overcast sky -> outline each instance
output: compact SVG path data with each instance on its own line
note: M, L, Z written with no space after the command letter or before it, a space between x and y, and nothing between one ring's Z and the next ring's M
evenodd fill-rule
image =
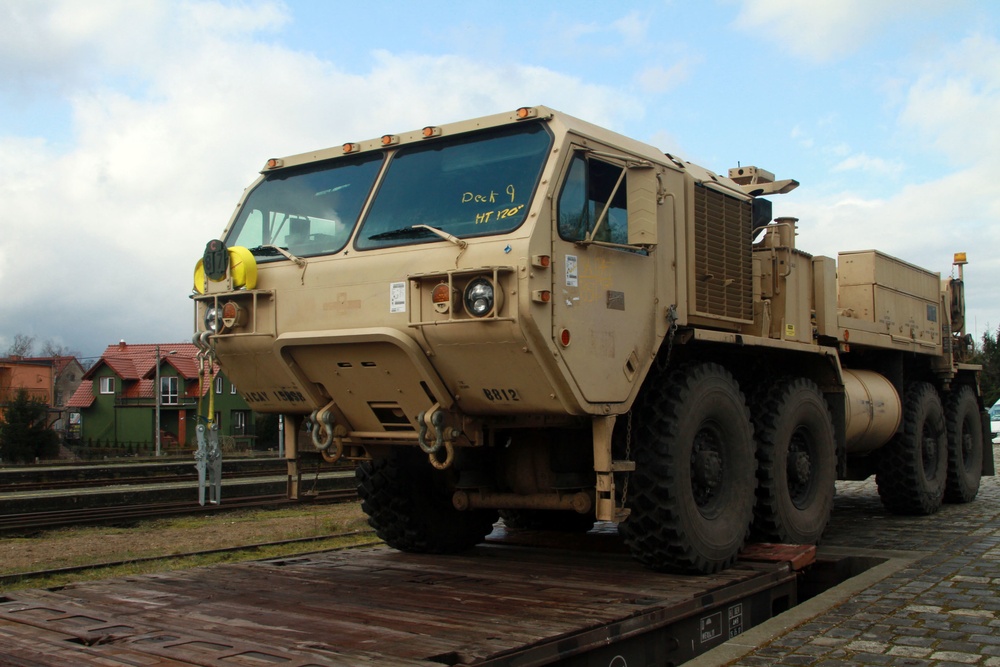
M289 1L4 0L0 5L0 293L0 354L19 332L75 351L97 357L109 343L185 342L192 332L191 272L207 241L220 235L239 197L266 159L534 104L547 105L655 145L715 171L752 164L801 182L799 190L774 199L776 214L800 217L799 248L835 257L838 250L875 248L949 276L953 251L966 251L969 322L977 338L1000 323L1000 4L989 0L704 0L505 2Z

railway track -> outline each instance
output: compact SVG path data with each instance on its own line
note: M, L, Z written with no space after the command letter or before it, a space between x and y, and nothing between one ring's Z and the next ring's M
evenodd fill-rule
M0 470L0 494L36 491L54 491L66 489L94 488L146 484L162 482L184 482L197 481L198 477L194 463L156 464L129 466L129 470L123 474L120 467L109 465L94 477L86 477L84 472L70 468L60 470L49 468L37 474L40 478L32 480L30 468L24 470L14 469ZM222 476L224 480L232 479L257 478L284 474L287 468L283 459L253 469L241 469L229 470L224 467ZM325 472L351 469L344 465L324 465L321 469ZM304 469L303 474L309 474L309 470Z
M0 515L0 534L22 532L78 525L109 524L188 514L268 507L290 506L303 502L289 499L283 494L224 499L223 504L203 506L194 501L170 502L87 508L7 514ZM358 493L353 489L327 491L311 498L308 502L344 502L356 499Z
M32 491L44 491L68 489L94 488L143 484L149 484L159 482L177 482L198 481L197 471L189 474L153 476L106 477L91 479L80 479L9 483L0 485L0 493L12 493ZM265 477L280 474L284 471L284 467L271 470L264 470L246 471L238 473L223 473L222 479L238 479ZM193 462L190 467L195 468Z
M82 565L30 571L0 575L0 587L33 579L40 579L54 576L74 574L90 571L143 563L174 561L189 558L221 554L254 551L267 548L292 545L307 545L328 540L367 536L373 538L366 541L340 547L334 547L322 551L336 551L354 548L372 546L382 543L375 536L374 530L357 530L351 531L259 543L246 544L227 547L143 557L137 557L113 561L104 561Z

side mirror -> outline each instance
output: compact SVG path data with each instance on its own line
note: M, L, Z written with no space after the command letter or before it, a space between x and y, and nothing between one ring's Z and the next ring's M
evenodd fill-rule
M659 185L655 169L650 165L628 166L627 183L628 237L628 244L638 246L655 246L657 242L657 197Z

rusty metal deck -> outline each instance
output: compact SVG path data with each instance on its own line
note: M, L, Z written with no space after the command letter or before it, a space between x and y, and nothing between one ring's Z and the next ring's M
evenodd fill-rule
M651 573L632 562L613 535L596 533L578 539L572 550L530 545L531 539L497 539L459 556L421 556L380 548L226 565L76 584L53 590L16 591L0 595L0 664L42 666L88 665L319 666L389 666L593 664L585 657L617 640L637 636L686 619L698 629L682 651L711 646L770 617L776 600L794 596L794 575L787 563L742 562L720 575L698 577ZM660 636L658 654L676 649L689 639L677 634Z

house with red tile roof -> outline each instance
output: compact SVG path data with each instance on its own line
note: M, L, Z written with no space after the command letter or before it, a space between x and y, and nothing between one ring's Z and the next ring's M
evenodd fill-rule
M97 362L84 374L82 382L69 401L71 438L70 444L107 446L152 454L158 447L162 453L178 450L190 450L197 446L196 426L212 418L219 426L220 437L237 446L249 446L253 439L253 414L235 386L226 378L217 365L200 364L197 346L190 343L128 344L122 342L108 347Z

